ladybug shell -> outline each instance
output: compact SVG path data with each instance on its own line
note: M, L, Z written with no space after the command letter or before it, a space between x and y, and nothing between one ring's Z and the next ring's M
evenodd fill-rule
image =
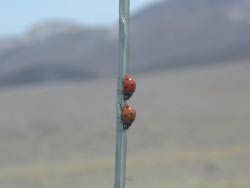
M133 94L135 92L136 88L136 82L133 76L132 76L128 74L124 76L123 85L123 92L126 94Z
M123 107L122 112L122 120L124 124L131 124L133 121L134 123L134 121L136 117L136 112L134 108L130 105L127 104Z

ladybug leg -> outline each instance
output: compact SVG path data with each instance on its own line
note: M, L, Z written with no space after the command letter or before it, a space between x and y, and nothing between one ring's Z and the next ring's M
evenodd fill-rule
M127 130L131 127L132 123L125 123L127 124L123 124L123 129L126 130Z
M124 99L127 100L132 97L133 93L124 93Z

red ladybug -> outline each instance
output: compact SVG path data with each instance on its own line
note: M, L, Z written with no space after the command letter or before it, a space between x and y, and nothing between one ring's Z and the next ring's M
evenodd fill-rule
M122 110L122 120L124 125L124 129L128 129L132 124L134 121L136 117L136 111L131 105L127 104L125 104Z
M124 96L126 100L130 98L132 96L136 89L136 82L133 76L132 76L128 74L127 73L124 77L123 82L123 88Z

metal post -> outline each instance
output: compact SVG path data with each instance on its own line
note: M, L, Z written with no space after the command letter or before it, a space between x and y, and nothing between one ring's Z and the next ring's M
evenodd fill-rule
M127 144L127 137L126 130L123 129L123 123L121 118L122 112L122 107L123 107L125 103L123 91L123 78L125 75L127 70L128 54L128 44L129 24L130 4L130 0L120 0L119 5L119 57L118 80L117 93L116 104L117 116L116 139L116 151L115 174L115 183L114 187L117 188L125 188L126 170L126 166Z

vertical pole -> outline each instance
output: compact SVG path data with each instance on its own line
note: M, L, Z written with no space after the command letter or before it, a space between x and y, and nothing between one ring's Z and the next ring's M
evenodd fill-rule
M119 0L119 55L118 78L117 93L116 104L117 116L116 139L116 151L115 174L115 183L114 187L117 188L125 188L126 170L126 166L127 144L127 135L126 130L123 129L123 123L121 118L122 112L122 107L123 107L125 103L123 91L123 79L125 75L127 70L128 56L128 44L129 24L130 4L130 0Z

